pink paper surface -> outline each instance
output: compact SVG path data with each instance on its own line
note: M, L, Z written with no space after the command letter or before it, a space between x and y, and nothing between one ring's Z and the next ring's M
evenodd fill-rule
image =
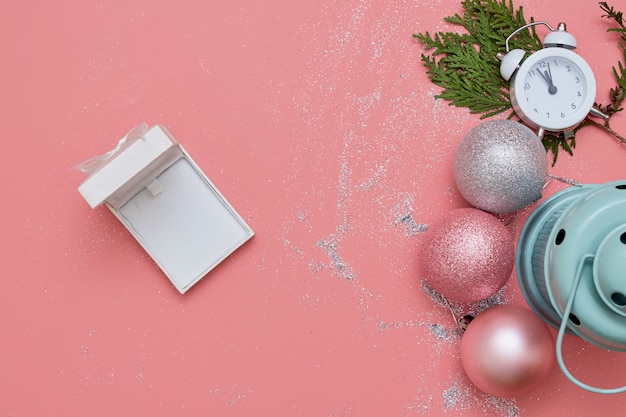
M451 209L467 205L453 185L452 160L457 143L480 118L433 98L440 90L429 81L419 58L424 49L411 38L413 33L448 29L442 18L462 11L459 1L224 1L77 1L35 2L8 0L1 5L0 45L2 52L0 117L4 133L3 216L5 272L0 287L3 339L0 361L0 416L389 416L436 415L513 417L615 415L626 409L626 394L610 396L591 394L572 385L557 368L536 391L515 399L497 399L478 392L464 376L459 359L459 340L451 314L424 290L418 257L425 227ZM110 150L129 129L142 122L165 124L255 231L256 236L182 297L120 223L103 206L92 211L76 190L85 177L70 168L83 160ZM598 79L598 102L608 104L608 89L614 86L612 70L621 53L596 2L519 0L527 16L553 23L565 20ZM563 154L550 174L580 182L605 182L626 178L626 149L608 134L588 127L579 133L574 158ZM566 336L565 360L576 375L590 383L610 387L626 384L626 354L604 351L572 336ZM501 296L502 302L526 305L514 273ZM532 207L523 211L509 227L518 234ZM626 114L613 117L612 127L626 134ZM546 189L546 197L565 186L553 180Z

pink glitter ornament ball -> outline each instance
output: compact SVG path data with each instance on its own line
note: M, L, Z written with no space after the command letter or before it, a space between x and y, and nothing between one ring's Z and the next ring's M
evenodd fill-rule
M513 238L507 229L495 216L474 208L464 208L451 211L438 223L429 228L423 245L421 257L424 277L433 289L446 298L465 303L475 302L492 296L504 286L512 272L515 256Z
M546 378L553 368L555 354L552 334L544 322L530 310L518 306L502 305L493 308L479 315L468 325L461 342L461 360L464 371L475 386L487 394L498 397L515 397L526 393L537 387Z

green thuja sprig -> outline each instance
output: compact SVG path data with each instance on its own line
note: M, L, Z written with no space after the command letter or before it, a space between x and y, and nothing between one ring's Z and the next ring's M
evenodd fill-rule
M464 0L462 3L463 13L443 18L445 22L463 28L463 32L453 31L432 33L426 32L412 35L424 46L426 53L421 54L421 60L431 81L443 89L434 97L448 101L450 105L467 108L472 113L480 114L481 119L494 116L503 112L509 111L508 118L516 118L511 105L509 93L509 83L502 78L499 71L500 63L495 59L496 53L505 51L505 41L512 31L527 24L522 7L514 8L512 0ZM612 69L618 85L611 92L611 105L597 107L609 117L603 124L588 118L574 130L574 135L566 138L561 134L546 133L542 138L545 149L553 153L553 166L561 149L571 155L576 144L575 133L583 127L594 125L603 129L625 144L626 140L610 127L610 117L621 110L626 96L626 67L620 62ZM531 52L536 51L544 47L533 26L527 30L522 31L509 41L509 49L519 48ZM604 1L599 4L605 13L604 17L614 20L619 26L608 30L621 33L621 47L626 61L626 28L622 13L609 6Z
M617 24L617 27L610 27L607 32L617 32L620 36L620 40L618 43L623 55L621 61L618 61L617 66L612 67L613 74L617 85L609 90L609 95L611 103L605 106L595 104L599 109L609 116L602 127L618 138L622 143L626 143L626 138L619 135L610 128L610 116L623 110L624 101L626 100L626 70L625 66L626 60L626 23L622 12L616 10L605 2L600 2L600 7L604 13L602 17L612 20Z
M429 53L422 53L421 59L432 82L444 89L435 97L449 101L451 105L468 108L470 112L481 114L481 118L489 117L511 109L508 90L508 83L500 76L499 63L495 58L496 54L505 50L505 40L512 30L526 24L522 8L515 10L511 1L483 0L466 0L462 2L464 13L443 18L446 22L463 27L466 32L462 33L455 32L421 33L413 35L425 48ZM541 49L541 39L532 31L525 31L512 41L511 47L532 50Z

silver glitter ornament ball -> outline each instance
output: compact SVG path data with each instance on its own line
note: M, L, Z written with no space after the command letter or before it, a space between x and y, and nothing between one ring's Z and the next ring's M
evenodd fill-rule
M490 212L500 214L514 212L541 198L548 171L548 160L544 146L536 134L526 126L510 120L494 120L482 123L468 132L460 143L456 151L454 162L454 176L457 187L462 196L475 207Z

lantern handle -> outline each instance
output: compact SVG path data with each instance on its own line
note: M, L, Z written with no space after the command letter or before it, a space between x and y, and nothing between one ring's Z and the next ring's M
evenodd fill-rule
M600 394L613 394L626 392L626 386L615 388L600 388L591 386L582 382L571 374L564 362L562 354L562 347L564 335L567 327L567 322L569 318L572 308L576 293L582 277L582 272L585 262L594 259L595 255L591 254L585 254L579 262L576 272L576 274L571 293L569 297L562 317L562 321L558 332L556 344L556 350L557 360L562 371L570 381L579 387L588 391Z

